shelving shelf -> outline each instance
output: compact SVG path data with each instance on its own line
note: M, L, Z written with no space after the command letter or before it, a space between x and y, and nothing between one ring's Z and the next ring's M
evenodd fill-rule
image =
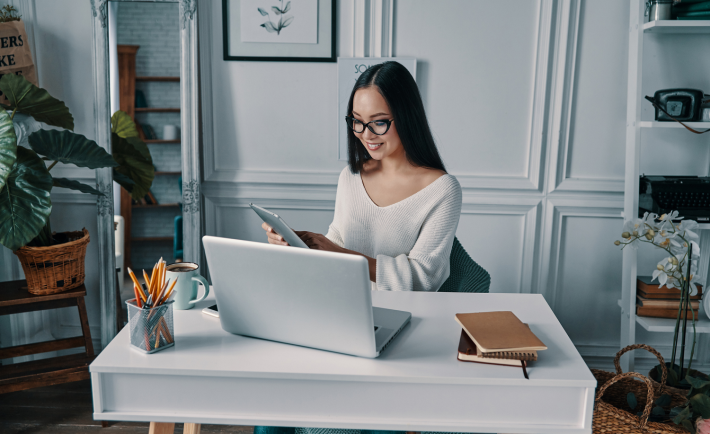
M642 128L676 128L685 129L682 125L677 122L668 122L646 121L640 121L638 125ZM688 126L695 129L706 129L710 128L710 122L683 122Z
M659 20L646 23L643 26L643 33L665 33L670 34L674 33L691 34L699 34L710 33L710 20L690 20L686 21L670 20Z
M181 141L178 139L172 140L152 139L147 139L143 141L147 144L179 144Z
M675 122L659 122L648 120L642 120L642 109L648 108L648 103L643 99L644 63L644 42L647 37L654 50L671 49L675 46L683 46L689 53L694 50L707 51L698 38L692 38L696 34L710 34L710 20L696 21L685 21L669 20L644 22L644 0L630 0L627 82L626 129L625 152L624 212L622 216L628 219L638 216L639 206L639 179L642 169L639 158L643 153L645 138L654 131L661 131L665 129L683 129L678 132L679 137L686 133L690 136L690 132L685 131L683 126ZM620 310L620 348L637 343L637 330L639 326L650 332L673 332L675 327L675 319L639 317L636 314L636 284L637 274L644 269L646 264L640 264L637 251L633 249L624 249L621 285ZM700 247L702 256L710 254L710 231L704 230L700 232ZM624 372L634 371L634 355L632 351L621 359L621 367ZM710 333L710 322L702 312L695 329L701 333ZM699 130L710 129L710 122L688 122L687 126ZM701 229L710 229L710 223L700 223ZM656 43L666 35L670 36L664 44ZM640 135L643 128L646 134ZM684 35L692 37L684 39Z
M163 208L178 207L182 204L178 203L166 203L164 204L132 204L133 209L134 208Z
M136 76L135 79L137 81L142 81L163 82L178 82L180 81L180 77L168 76Z
M180 112L180 108L162 108L140 107L136 107L135 110L136 113L162 112L171 112L178 113Z
M676 321L675 319L667 318L657 318L636 316L636 323L643 327L646 330L652 332L674 332ZM710 321L705 317L701 311L698 316L699 317L696 321L696 332L706 334L710 333ZM689 319L687 332L692 333L692 324ZM617 303L623 310L622 301L618 299Z

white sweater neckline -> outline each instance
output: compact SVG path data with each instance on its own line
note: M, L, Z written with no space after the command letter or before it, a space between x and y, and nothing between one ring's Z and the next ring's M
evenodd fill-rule
M374 207L380 209L384 210L398 205L411 199L419 195L443 178L450 176L447 172L420 190L405 198L399 201L389 205L383 207L376 204L369 195L364 185L364 184L360 173L354 174L358 181L360 191L364 196L369 204Z

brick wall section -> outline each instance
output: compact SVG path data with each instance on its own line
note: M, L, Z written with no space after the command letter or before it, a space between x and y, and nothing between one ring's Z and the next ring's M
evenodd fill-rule
M120 2L118 8L118 44L140 45L136 58L136 76L180 76L180 41L178 11L177 3ZM181 214L180 208L134 208L132 218L132 237L144 237L172 236L174 232L174 217ZM144 93L148 107L172 108L180 106L180 82L137 82L136 87ZM135 267L149 269L161 256L169 262L173 262L172 252L173 242L132 242L132 262ZM157 171L181 171L181 159L180 144L151 145L149 147ZM155 176L151 191L159 203L180 203L181 199L177 175ZM150 125L159 139L163 139L163 125L180 125L180 113L142 113L136 116L136 122Z

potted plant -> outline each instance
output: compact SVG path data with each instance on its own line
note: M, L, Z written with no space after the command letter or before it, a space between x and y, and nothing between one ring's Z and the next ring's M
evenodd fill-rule
M6 110L0 110L0 243L11 250L19 257L28 282L29 291L36 294L49 294L64 291L82 285L84 278L84 259L89 237L87 230L57 234L52 232L49 218L52 210L50 193L53 187L67 188L101 196L105 195L91 186L65 178L53 177L50 172L58 162L92 169L114 167L114 179L136 195L150 187L154 172L147 146L134 135L135 126L129 116L119 111L112 117L112 135L113 155L109 154L94 141L74 132L74 119L64 103L20 76L6 73L0 80L0 90L8 99L8 105L1 105ZM40 129L27 136L28 147L19 146L13 121L19 112L39 122L64 129ZM53 161L47 167L44 161ZM131 123L132 129L126 124Z
M699 237L697 233L698 222L682 219L676 210L660 216L652 213L645 213L643 218L625 222L621 236L622 240L615 241L616 246L635 246L641 243L649 244L666 251L669 255L658 263L653 273L653 280L657 279L660 285L679 289L680 300L673 337L671 360L665 363L668 371L667 386L673 390L688 396L688 402L665 413L662 408L654 409L654 414L661 418L671 419L691 432L695 432L694 422L699 418L710 418L710 377L696 370L691 369L693 356L696 344L695 311L689 308L690 297L699 293L696 284L700 282L698 274L698 265L700 257ZM689 319L692 327L692 343L686 367L686 333ZM657 382L661 379L662 367L658 364L649 373L649 377Z

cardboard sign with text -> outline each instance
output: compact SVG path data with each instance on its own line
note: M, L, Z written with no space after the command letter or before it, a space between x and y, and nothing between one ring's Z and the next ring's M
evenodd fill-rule
M22 75L30 82L38 86L38 82L34 63L32 57L28 40L23 21L9 21L0 24L0 76L11 73L18 75ZM0 91L0 103L4 104L8 104L7 98Z

